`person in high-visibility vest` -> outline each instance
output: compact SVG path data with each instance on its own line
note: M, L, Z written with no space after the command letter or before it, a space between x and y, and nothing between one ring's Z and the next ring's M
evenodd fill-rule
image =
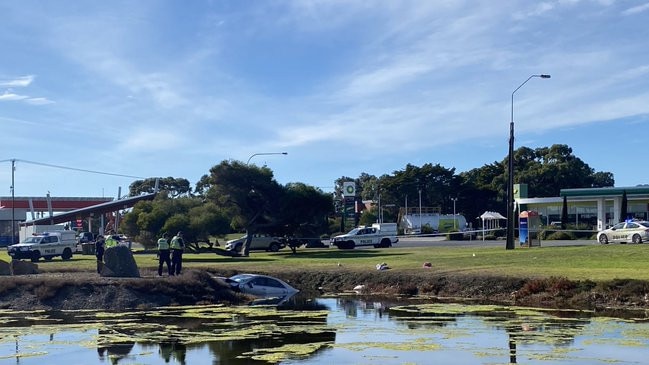
M184 244L182 232L179 231L172 239L170 244L171 254L171 269L172 275L180 275L182 268L182 255L184 247Z
M97 260L97 272L101 274L101 267L102 267L101 263L103 263L103 257L105 249L105 240L103 236L99 234L96 238L95 243L95 253Z
M120 243L114 238L112 230L110 231L108 235L105 237L105 241L104 245L105 249L112 248L110 247L115 247Z
M173 276L174 274L172 270L170 255L170 244L168 238L168 233L164 232L162 236L157 242L158 248L158 256L159 262L158 271L158 275L162 277L162 272L163 264L166 264L169 276Z

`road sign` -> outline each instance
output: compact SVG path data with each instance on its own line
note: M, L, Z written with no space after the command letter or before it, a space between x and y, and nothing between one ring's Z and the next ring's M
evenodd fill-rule
M344 182L343 185L343 196L348 197L354 197L356 194L356 189L355 182Z

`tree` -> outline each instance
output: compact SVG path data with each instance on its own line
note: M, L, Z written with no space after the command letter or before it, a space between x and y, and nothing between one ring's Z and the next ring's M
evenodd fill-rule
M309 238L315 238L328 231L328 223L327 218L332 213L333 207L333 200L331 195L323 192L319 189L302 183L289 183L284 188L284 193L281 201L280 212L281 215L279 219L282 223L281 227L277 228L276 233L283 235L288 235Z
M248 165L238 161L229 161L225 160L210 169L209 182L210 187L206 194L206 198L217 206L227 211L231 214L230 226L234 229L242 229L246 231L247 239L240 254L248 257L252 236L261 228L267 228L279 225L279 214L280 204L283 193L281 185L276 182L270 169L265 166Z
M135 180L129 187L129 196L133 197L145 193L154 193L156 181L158 181L158 185L159 191L166 191L171 197L190 196L191 192L190 184L187 179L181 178L165 177L167 178L149 178L142 180Z

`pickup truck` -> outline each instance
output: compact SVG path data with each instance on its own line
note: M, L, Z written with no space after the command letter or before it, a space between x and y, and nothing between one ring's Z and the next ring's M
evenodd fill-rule
M398 242L397 233L397 223L376 223L371 226L360 226L345 234L336 236L330 239L330 245L335 246L340 249L352 249L361 246L372 246L375 248L387 248Z
M21 243L9 246L7 250L12 259L29 259L33 262L38 262L41 257L46 260L50 260L54 257L59 256L64 260L69 260L72 256L77 244L76 236L74 231L56 231L54 232L45 232L25 238Z

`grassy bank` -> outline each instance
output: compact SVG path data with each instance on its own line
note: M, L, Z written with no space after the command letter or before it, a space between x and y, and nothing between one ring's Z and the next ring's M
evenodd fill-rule
M284 271L314 271L318 272L341 271L373 271L377 263L386 262L393 272L409 273L425 271L437 274L505 276L524 278L564 277L571 280L609 281L615 279L628 279L649 280L649 272L646 268L649 261L649 245L594 245L592 246L521 248L508 251L500 247L467 248L463 247L438 247L340 250L334 249L299 249L296 255L287 250L277 253L254 252L248 258L236 258L219 256L213 253L189 254L184 255L184 265L188 268L203 268L228 271L261 271L269 273L278 273ZM71 271L84 271L93 272L95 267L94 256L75 255L72 260L64 262L57 258L49 262L41 261L38 266L43 272ZM141 269L153 269L158 264L154 254L138 254L134 256ZM5 250L0 252L0 260L10 260ZM429 269L422 269L423 262L430 262L433 266Z

